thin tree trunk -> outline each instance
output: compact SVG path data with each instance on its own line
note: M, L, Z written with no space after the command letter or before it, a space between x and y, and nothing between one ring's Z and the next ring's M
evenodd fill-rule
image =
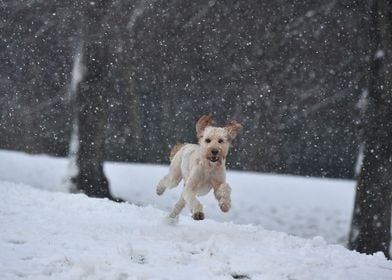
M112 90L111 73L112 63L110 59L111 58L109 34L110 28L107 21L108 6L111 1L100 0L92 2L87 1L82 4L82 33L81 37L82 43L82 64L84 65L86 72L79 86L76 101L78 109L78 128L79 146L77 157L78 174L73 179L77 190L82 192L89 196L98 197L105 197L112 198L109 188L109 184L103 170L103 165L105 153L105 129L107 122L107 118L110 94Z

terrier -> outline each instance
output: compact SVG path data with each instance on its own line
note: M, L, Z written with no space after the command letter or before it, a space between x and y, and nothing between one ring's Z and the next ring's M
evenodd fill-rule
M176 144L172 149L170 155L171 162L168 174L161 179L156 189L157 194L161 195L168 189L176 187L183 178L184 182L184 189L178 201L169 215L170 219L177 220L178 216L185 206L190 209L194 220L203 220L205 216L203 211L203 207L196 196L206 195L212 189L222 211L227 213L231 206L231 200L230 198L231 190L230 186L226 183L226 170L225 166L227 154L232 141L237 135L242 125L235 121L229 121L225 127L217 127L213 126L214 122L211 116L205 115L200 118L196 124L196 130L199 144Z

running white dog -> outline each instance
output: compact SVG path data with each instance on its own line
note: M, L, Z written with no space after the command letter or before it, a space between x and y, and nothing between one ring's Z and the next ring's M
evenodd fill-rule
M196 196L206 195L212 189L214 189L214 194L219 203L220 209L224 212L228 212L231 206L231 201L230 196L231 190L230 186L226 183L225 168L226 157L232 140L236 137L238 132L243 126L235 121L229 121L226 127L216 127L212 126L214 122L211 116L205 115L200 118L196 124L196 130L199 144L178 144L173 147L170 156L171 162L169 172L165 177L161 179L156 189L157 195L162 195L166 189L176 187L183 178L184 180L184 188L180 198L169 215L170 218L177 219L179 214L186 205L190 208L194 220L204 220L203 207Z

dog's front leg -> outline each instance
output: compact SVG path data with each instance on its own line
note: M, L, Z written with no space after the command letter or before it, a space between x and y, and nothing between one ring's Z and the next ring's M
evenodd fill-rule
M197 169L194 169L191 175L185 183L185 186L182 195L185 201L187 206L191 209L192 216L194 220L203 220L204 218L203 207L202 205L197 198L197 189L199 182L200 178L199 173Z
M219 203L220 208L222 211L223 212L228 212L231 206L231 200L230 198L231 190L230 186L226 183L223 183L214 188L214 194Z
M186 201L186 205L191 209L192 216L194 220L203 220L204 218L203 207L199 201L196 197L196 192L193 190L189 188L184 188L183 194L182 195L185 201Z

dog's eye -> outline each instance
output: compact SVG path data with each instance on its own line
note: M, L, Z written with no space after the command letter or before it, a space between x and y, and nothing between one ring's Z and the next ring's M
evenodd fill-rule
M207 138L205 141L206 143L210 143L211 141L211 139Z
M219 143L223 143L223 139L219 139L218 142Z

